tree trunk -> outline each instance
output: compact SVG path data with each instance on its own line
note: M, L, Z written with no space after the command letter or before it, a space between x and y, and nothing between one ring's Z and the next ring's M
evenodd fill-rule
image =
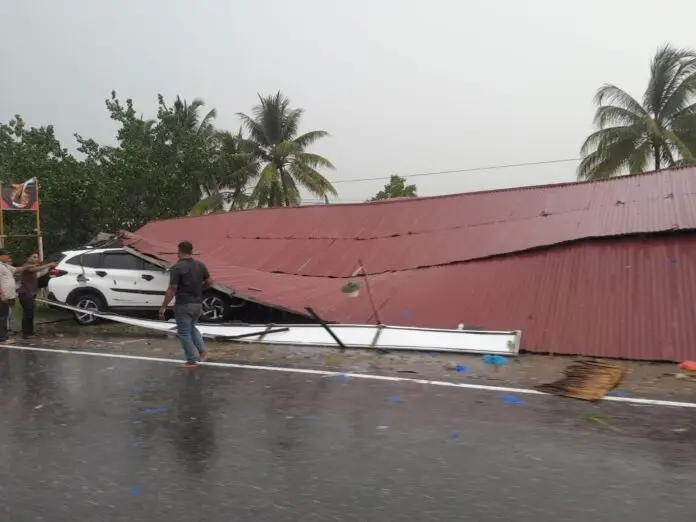
M290 206L290 203L284 176L284 171L281 167L278 170L280 177L282 190L282 194L286 208Z
M660 150L659 145L655 144L654 145L654 154L655 166L655 170L660 170L661 165L660 162Z

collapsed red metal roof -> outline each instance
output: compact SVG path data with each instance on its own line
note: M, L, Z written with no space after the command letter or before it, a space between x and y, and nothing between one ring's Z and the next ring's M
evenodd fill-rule
M688 167L588 183L577 183L362 204L260 209L152 222L126 237L129 245L142 252L173 262L178 241L190 240L218 283L234 289L239 295L301 313L309 305L327 320L349 323L375 322L367 298L347 298L340 290L362 260L368 273L382 321L391 324L453 328L460 322L496 329L522 329L524 350L652 359L679 359L686 355L696 358L696 333L687 345L681 331L694 302L696 273L684 256L696 253L696 241L691 238L596 240L602 238L696 229L696 168ZM646 331L645 326L659 320L661 327ZM575 244L550 248L570 241ZM663 316L668 309L673 320Z

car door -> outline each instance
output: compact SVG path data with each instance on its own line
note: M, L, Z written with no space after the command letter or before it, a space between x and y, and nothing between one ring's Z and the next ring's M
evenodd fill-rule
M141 260L143 264L143 268L141 272L141 277L140 286L143 291L143 298L149 307L160 307L169 284L169 272L163 268L155 265L145 260Z
M84 252L79 254L75 254L65 260L65 267L70 278L61 280L72 286L72 282L76 282L81 287L90 287L99 290L107 299L108 304L109 297L107 293L108 289L100 277L96 275L96 271L101 268L101 252Z
M102 254L101 267L95 272L108 288L110 295L114 297L110 306L119 307L130 307L139 308L148 306L147 296L144 292L143 284L146 280L141 277L143 273L143 260L127 252L126 251L107 251Z

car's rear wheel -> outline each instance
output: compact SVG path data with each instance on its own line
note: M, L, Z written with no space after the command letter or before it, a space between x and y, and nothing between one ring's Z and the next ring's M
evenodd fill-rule
M99 318L88 312L102 312L106 309L106 305L101 297L93 293L81 293L74 297L71 301L72 306L85 310L85 313L75 312L73 314L76 322L81 325L91 325L99 322Z
M207 323L217 323L222 322L229 318L229 300L221 294L217 292L207 292L203 294L202 307L202 314L200 320Z

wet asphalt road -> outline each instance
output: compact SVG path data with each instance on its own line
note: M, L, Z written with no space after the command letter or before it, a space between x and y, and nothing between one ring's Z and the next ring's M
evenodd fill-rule
M594 521L693 521L696 511L695 410L605 404L598 406L552 397L502 397L500 393L251 370L203 368L188 373L170 364L108 358L0 349L0 521L157 521L203 520L211 522L350 521Z

